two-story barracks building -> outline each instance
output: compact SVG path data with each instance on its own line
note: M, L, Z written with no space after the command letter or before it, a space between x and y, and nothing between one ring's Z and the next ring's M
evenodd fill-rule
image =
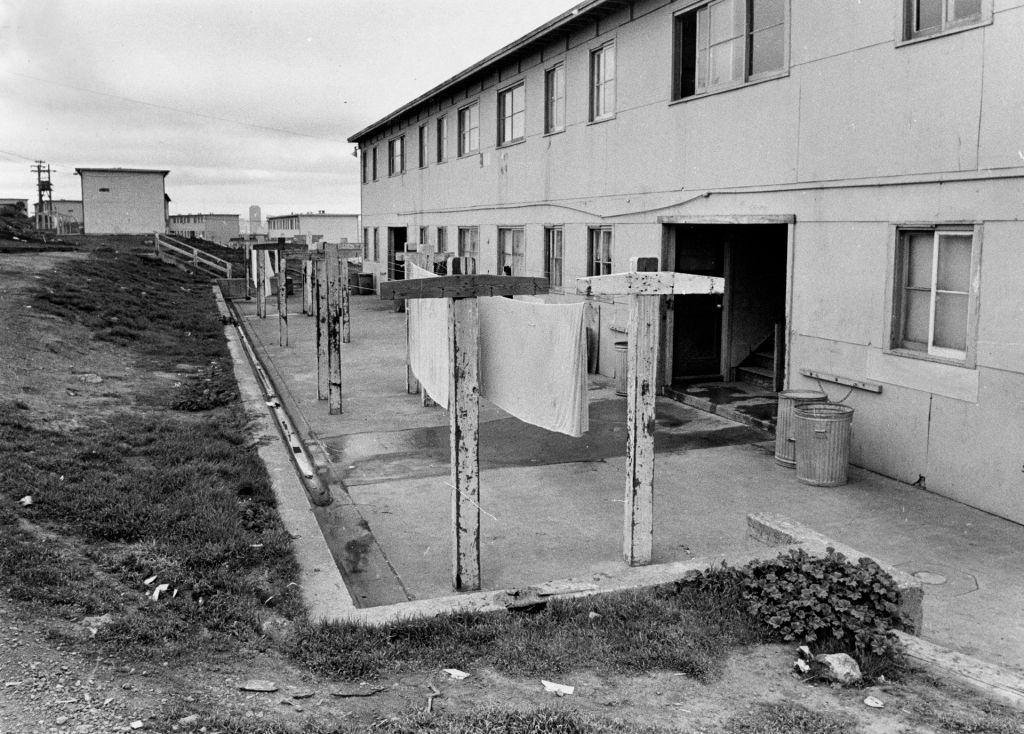
M782 326L785 385L794 388L819 387L804 371L823 375L827 392L855 407L853 462L1024 523L1024 0L634 0L592 0L582 3L352 136L362 155L362 210L368 269L387 279L395 254L412 242L477 258L479 272L547 275L554 291L572 299L576 277L625 270L632 256L659 256L664 269L722 275L727 283L724 297L680 296L665 307L662 366L666 380L735 376L740 365ZM624 304L600 303L601 371L611 369L612 326L625 321Z

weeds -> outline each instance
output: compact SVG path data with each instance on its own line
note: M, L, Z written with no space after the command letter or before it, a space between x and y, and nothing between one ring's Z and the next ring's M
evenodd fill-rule
M851 717L823 711L813 711L797 703L784 701L759 704L755 709L735 716L727 723L725 731L731 734L854 734L859 731L855 721Z

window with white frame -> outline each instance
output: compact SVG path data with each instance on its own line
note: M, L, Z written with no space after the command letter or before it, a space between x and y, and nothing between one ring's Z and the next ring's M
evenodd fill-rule
M902 229L898 231L896 258L896 285L892 347L926 354L932 357L963 361L973 352L973 318L977 305L977 289L978 245L974 228L937 227L933 229Z
M545 267L544 276L548 279L550 287L562 286L563 282L563 229L559 227L550 227L545 229Z
M545 124L544 129L545 133L559 132L565 129L565 68L564 63L560 63L545 72Z
M498 144L505 144L523 139L525 134L525 84L521 82L498 93Z
M903 0L904 26L904 40L908 40L935 35L976 26L988 22L991 18L991 7L990 0Z
M612 256L612 227L599 227L589 229L588 264L588 276L595 276L611 274Z
M674 46L673 99L681 99L779 75L786 70L788 61L788 0L713 0L706 4L674 16Z
M470 257L475 259L479 258L479 227L460 227L458 230L458 255L461 257Z
M436 122L436 159L438 163L442 163L446 161L448 157L448 115L441 115Z
M389 141L388 145L389 161L389 176L394 176L405 172L405 136L400 136Z
M615 46L612 41L590 52L590 120L594 121L610 117L615 113L615 79L616 73Z
M498 270L499 274L520 276L525 274L524 269L524 252L525 244L523 227L498 228Z
M479 150L479 104L475 102L458 110L458 155L463 156Z
M441 226L436 228L436 252L440 253L444 253L448 251L447 240L447 231L446 227Z
M427 124L419 125L418 132L418 163L420 168L423 168L427 166L428 157L427 152Z

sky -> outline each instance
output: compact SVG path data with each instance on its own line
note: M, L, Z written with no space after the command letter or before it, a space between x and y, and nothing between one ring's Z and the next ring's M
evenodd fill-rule
M55 198L81 199L81 190L75 167L151 168L171 171L166 180L171 213L238 213L247 218L249 205L260 204L263 216L312 211L359 212L359 166L348 137L441 82L575 5L571 0L127 0L0 0L0 196L36 200L35 159L51 165Z

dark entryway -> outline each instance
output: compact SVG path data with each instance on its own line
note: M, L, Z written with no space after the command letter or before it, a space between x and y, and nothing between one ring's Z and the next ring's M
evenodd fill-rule
M768 389L778 389L785 322L788 224L673 224L667 239L667 261L673 263L674 271L721 277L725 280L725 294L675 296L672 309L670 353L665 355L671 384L740 380Z
M396 253L405 253L408 235L408 231L406 227L388 227L388 280L397 280L404 279L405 275L404 266L404 261L396 257Z

